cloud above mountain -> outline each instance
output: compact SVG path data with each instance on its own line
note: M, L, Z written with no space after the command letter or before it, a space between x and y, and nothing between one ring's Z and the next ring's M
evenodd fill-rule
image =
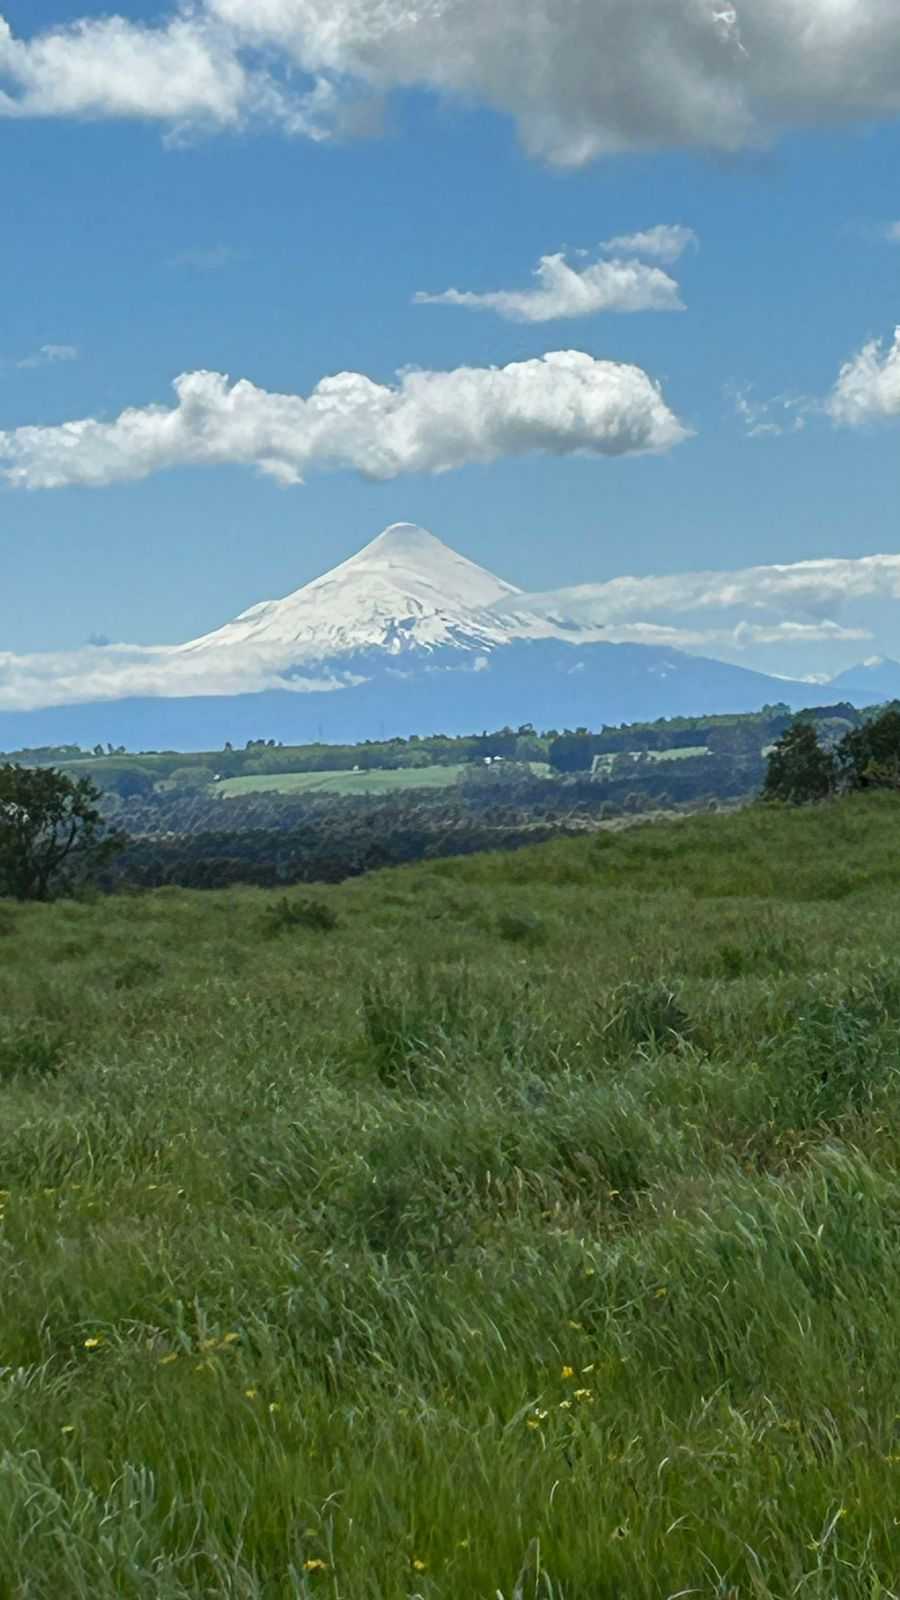
M637 366L599 360L578 351L562 351L499 368L460 368L450 371L404 370L394 385L379 384L361 373L345 372L323 379L307 396L273 393L215 372L192 372L175 380L176 405L127 409L111 422L88 418L53 426L26 426L0 433L0 476L15 488L46 489L77 485L97 487L145 477L171 467L238 464L255 467L286 485L301 483L307 471L348 469L379 481L410 472L434 473L534 453L612 456L667 451L690 433L669 408L657 383Z
M579 269L569 265L563 253L542 256L535 271L536 287L524 290L507 290L479 293L452 288L438 293L418 292L413 299L418 304L455 306L474 311L491 311L511 321L537 323L604 312L679 311L684 309L677 283L661 269L636 260L599 261Z
M187 128L229 129L261 121L310 138L329 138L346 126L348 100L414 86L490 106L514 119L527 150L543 159L570 167L629 150L695 147L729 152L765 144L784 130L895 116L900 112L900 9L889 0L629 0L491 0L422 0L413 7L405 0L184 0L172 16L152 24L115 16L91 16L20 39L0 17L0 115L128 117L158 120L177 134Z
M835 637L835 616L848 602L878 599L900 600L900 555L880 554L859 558L830 558L725 571L712 570L643 577L623 576L603 583L586 584L502 603L494 609L523 609L543 617L564 617L584 626L604 627L675 615L743 612L735 625L745 628L755 626L746 619L758 615L756 642L785 642L792 632L796 642L811 642L810 627L819 628L818 638Z

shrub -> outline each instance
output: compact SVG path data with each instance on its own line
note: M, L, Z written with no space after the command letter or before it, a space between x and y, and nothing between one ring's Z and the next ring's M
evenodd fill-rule
M263 931L270 938L300 928L321 933L333 931L340 921L333 909L323 902L311 899L290 900L286 896L265 909L263 921Z

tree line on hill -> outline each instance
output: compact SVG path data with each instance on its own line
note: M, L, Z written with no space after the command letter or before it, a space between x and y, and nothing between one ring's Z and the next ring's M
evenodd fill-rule
M519 763L545 763L560 775L590 772L597 757L703 748L715 755L757 755L790 727L794 716L786 704L766 706L759 713L676 718L600 728L598 733L583 727L537 731L530 723L464 736L452 736L441 733L337 745L319 743L293 746L259 738L236 750L230 743L220 750L187 753L174 751L132 753L109 744L85 751L75 744L22 749L11 753L6 759L23 765L52 766L90 777L102 790L114 790L126 798L148 792L160 781L175 782L175 787L202 786L217 779L321 772L414 770L429 766L478 766L497 759ZM830 720L844 730L861 725L867 714L846 703L804 712L820 725Z
M802 717L794 721L779 739L769 755L763 793L765 799L796 803L821 801L837 794L873 788L900 790L900 710L893 706L848 731L837 741L823 740L814 723Z
M664 762L652 759L650 750L615 754L602 770L579 767L553 781L536 776L529 764L511 759L489 766L472 764L461 781L436 790L402 790L380 797L261 792L228 799L205 787L158 787L152 783L103 791L91 779L49 766L9 762L0 767L0 895L39 900L92 883L104 889L159 886L220 887L239 882L266 885L338 880L381 867L489 849L508 849L624 815L760 797L769 802L808 803L872 786L900 790L900 705L847 717L843 705L787 720L764 762L759 743L762 719L719 719L718 730L707 725L707 740L727 747ZM697 725L669 730L669 738L697 737Z

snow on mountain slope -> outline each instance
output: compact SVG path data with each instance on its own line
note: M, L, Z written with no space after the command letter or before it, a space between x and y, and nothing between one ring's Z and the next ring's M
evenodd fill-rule
M220 629L179 647L181 653L236 648L290 655L292 663L319 661L376 649L395 656L414 650L430 652L446 646L477 652L519 637L545 633L545 629L492 613L489 608L497 602L511 602L522 592L455 552L425 530L403 522L388 528L357 554L286 598L257 604Z

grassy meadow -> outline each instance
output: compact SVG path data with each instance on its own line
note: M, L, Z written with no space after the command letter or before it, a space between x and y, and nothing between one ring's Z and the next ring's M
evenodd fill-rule
M45 906L0 905L0 1591L1 1600L181 1600L186 1597L472 1600L890 1600L900 1578L900 798L876 793L813 809L748 809L383 873L319 891L159 892Z

